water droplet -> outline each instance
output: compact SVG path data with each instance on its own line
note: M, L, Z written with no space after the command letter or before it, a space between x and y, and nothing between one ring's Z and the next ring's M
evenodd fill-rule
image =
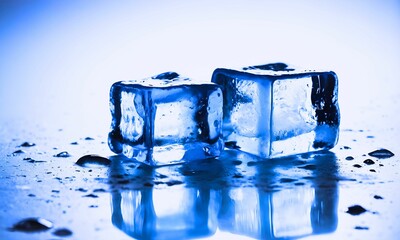
M378 195L374 195L374 199L380 200L384 198Z
M357 226L353 229L360 230L369 230L369 227L363 226Z
M354 164L353 167L359 168L363 167L362 166L358 164Z
M84 140L93 140L95 139L91 137L88 137L84 138Z
M60 229L56 229L53 233L53 235L60 236L58 237L70 236L72 235L72 231L66 228L58 228Z
M378 149L380 150L376 150L367 154L370 156L375 157L379 159L383 159L392 157L393 156L395 155L390 151L386 149Z
M368 165L372 165L376 163L374 161L370 159L367 159L363 161L364 163Z
M111 160L107 159L109 158L102 157L98 155L90 154L91 155L86 155L78 159L79 160L75 163L78 165L82 167L89 167L94 165L98 166L99 165L108 166L111 164Z
M34 232L45 231L52 228L53 227L53 223L48 220L41 218L26 218L13 225L14 226L8 230L13 231L30 232Z
M45 162L47 161L39 160L35 160L29 157L25 158L22 159L30 163L38 163Z
M347 150L352 148L348 146L343 146L343 148Z
M348 211L345 212L348 213L352 215L359 215L367 211L366 209L359 205L355 205L348 207Z
M76 189L75 190L75 191L86 192L89 190L82 188L78 188Z
M17 150L13 152L12 155L15 156L17 155L27 153L25 151L21 150Z
M92 194L86 194L88 195L84 195L83 197L94 198L98 198L98 195Z
M107 192L105 189L101 188L97 189L94 189L93 192L95 193L99 192L102 193Z
M66 151L62 151L64 152L61 152L55 155L53 155L54 157L67 158L72 156Z
M72 142L69 144L74 145L78 145L78 142L74 141L76 142Z
M161 80L166 79L171 80L175 78L179 77L179 74L175 72L165 72L163 73L162 73L158 75L152 77L152 79L157 79Z
M244 67L243 70L262 70L279 71L294 71L294 69L290 68L288 68L288 65L284 63L279 63L280 62L276 63L272 63L263 65L259 65L255 66Z
M36 145L35 143L29 142L25 142L21 144L20 147L32 147Z
M344 159L349 160L354 160L354 157L350 156L348 156Z

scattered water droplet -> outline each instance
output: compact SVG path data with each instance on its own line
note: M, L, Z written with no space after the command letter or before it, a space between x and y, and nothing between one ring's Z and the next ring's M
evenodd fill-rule
M53 223L43 218L26 218L13 225L14 226L8 230L13 231L30 232L34 232L45 231L52 228L53 227Z
M384 198L378 195L374 195L374 199L380 200Z
M72 156L66 151L62 151L64 152L61 152L55 155L53 155L54 157L67 158Z
M97 189L94 189L93 192L95 193L99 192L102 193L107 192L105 189L101 188Z
M356 226L355 229L358 230L369 230L369 227L363 226Z
M355 205L348 207L348 211L345 212L348 213L352 215L359 215L367 211L366 209L359 205Z
M95 139L91 137L88 137L84 138L84 140L93 140Z
M376 163L374 161L370 159L367 159L363 161L364 163L368 165L372 165Z
M111 164L111 160L110 160L107 158L96 155L90 154L92 155L86 155L78 159L79 160L75 163L78 165L82 167L89 167L93 165L99 165L108 166Z
M362 166L358 164L354 164L353 167L359 168L363 167Z
M75 190L75 191L86 192L89 190L82 188L78 188L76 189Z
M349 160L354 160L354 157L350 156L348 156L344 159Z
M343 146L343 148L347 150L352 148L348 146Z
M53 233L53 235L55 235L61 237L70 236L72 235L72 231L66 228L58 228L60 229L56 229Z
M378 149L380 150L376 150L367 154L370 156L375 157L379 159L383 159L392 157L393 156L395 155L390 151L386 149Z
M78 142L74 141L76 142L72 142L69 144L74 145L78 145Z
M17 150L13 152L12 155L15 156L17 155L27 153L25 151L21 150Z
M25 142L21 144L20 147L32 147L36 145L35 143L29 142Z
M47 161L39 160L35 160L29 157L25 158L22 159L30 163L38 163L45 162Z
M98 198L98 195L92 194L86 194L88 195L84 195L83 197L94 198Z

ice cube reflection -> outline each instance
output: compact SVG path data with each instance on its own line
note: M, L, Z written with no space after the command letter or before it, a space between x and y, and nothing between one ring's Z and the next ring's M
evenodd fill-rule
M203 161L203 166L194 164L168 167L163 170L173 172L186 185L167 187L162 184L156 184L152 187L141 187L135 183L122 187L117 188L112 194L112 221L114 225L133 238L144 239L178 239L201 238L219 234L223 231L237 235L260 239L289 239L318 234L327 234L335 231L338 224L337 210L338 202L338 177L335 154L329 153L320 154L313 156L297 156L273 161L259 162L254 166L245 163L253 157L242 153L235 154L230 152L224 161L217 160L209 162L208 168ZM250 173L254 170L252 176L248 176L240 185L233 184L232 177L243 171ZM141 172L143 180L158 174L155 169L148 171L138 168L136 173ZM231 164L233 158L244 163L237 166ZM310 169L300 168L305 164L314 164L314 168ZM206 175L211 176L207 181ZM298 160L308 158L307 161ZM153 178L153 183L158 181Z

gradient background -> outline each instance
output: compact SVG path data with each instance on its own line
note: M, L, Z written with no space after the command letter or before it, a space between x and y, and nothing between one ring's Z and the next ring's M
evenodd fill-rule
M210 79L212 71L218 67L237 67L281 61L301 67L333 70L338 74L340 83L340 104L342 112L342 127L350 127L355 123L360 127L367 127L371 103L385 108L384 112L372 115L378 122L383 114L399 123L399 102L396 97L400 86L397 71L400 65L400 2L395 0L375 1L356 0L352 1L146 1L9 1L0 0L0 117L4 119L30 118L36 120L44 125L63 122L80 130L107 131L110 120L108 102L108 92L111 85L115 81L148 77L164 71L176 71L187 76L204 80ZM362 108L365 116L356 115L354 110Z

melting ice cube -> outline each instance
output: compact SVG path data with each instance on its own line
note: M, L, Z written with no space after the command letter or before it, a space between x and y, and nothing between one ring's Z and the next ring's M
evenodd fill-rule
M337 143L338 137L340 116L338 102L338 81L335 72L312 71L308 70L301 71L290 68L285 63L274 63L265 65L246 67L240 70L222 69L215 69L211 81L222 86L224 98L223 115L223 137L227 145L264 158L269 158L306 152L330 149Z
M222 92L218 85L211 83L197 83L174 72L166 72L153 77L140 80L118 82L113 84L110 91L110 105L112 117L111 131L109 135L109 147L116 153L122 153L129 158L133 158L150 165L161 165L178 163L193 160L215 157L219 155L223 147L221 128L222 124Z

